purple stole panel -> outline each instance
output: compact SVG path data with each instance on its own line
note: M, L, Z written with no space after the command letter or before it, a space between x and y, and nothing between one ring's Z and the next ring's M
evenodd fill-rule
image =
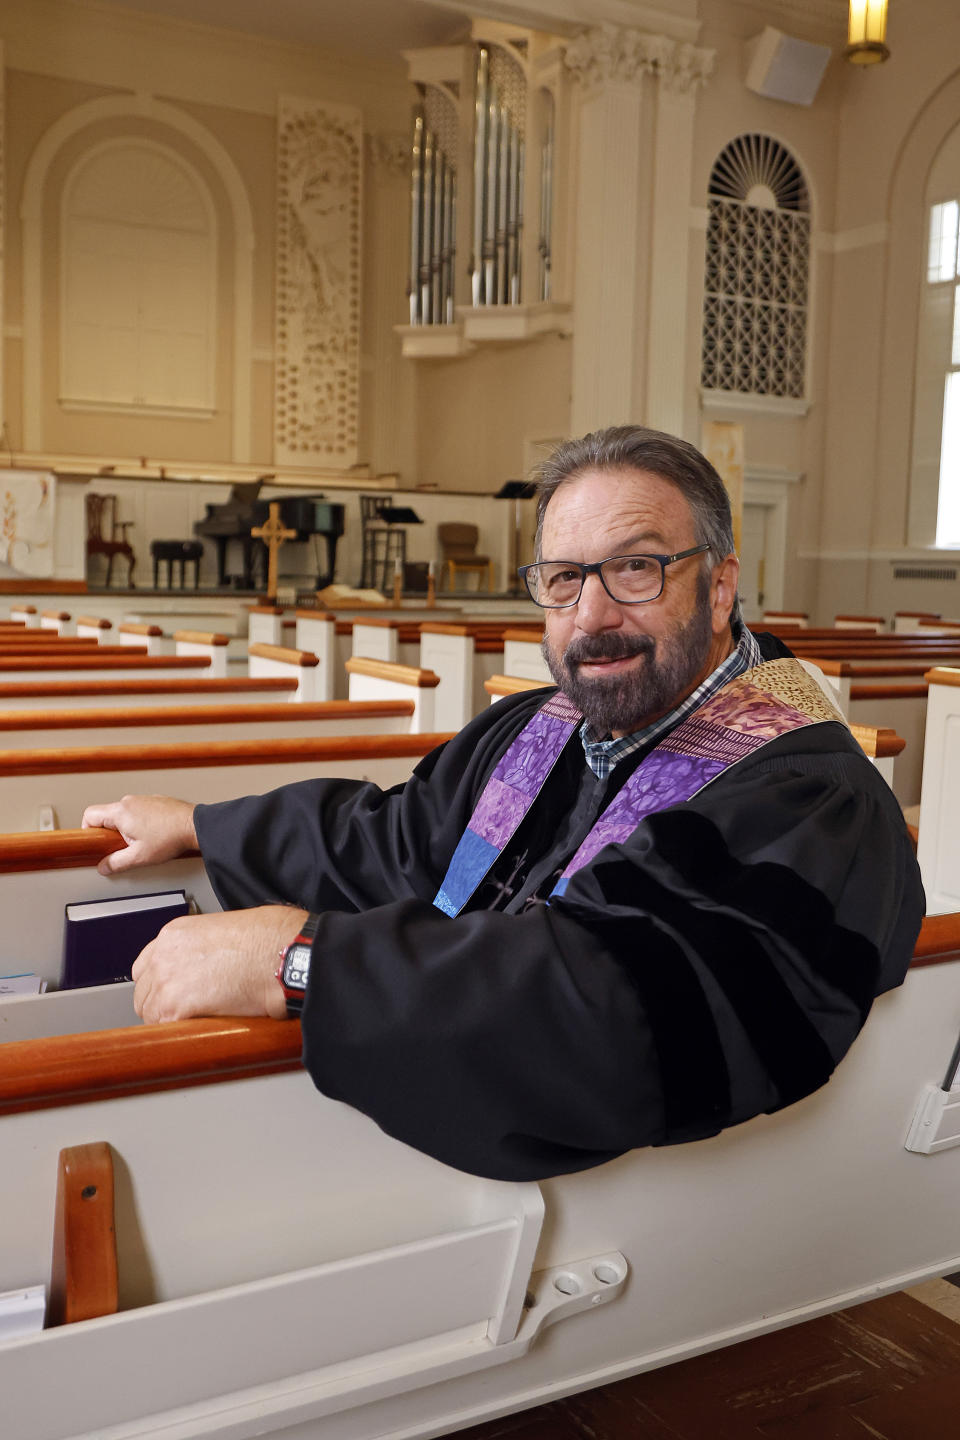
M760 666L735 679L675 727L643 760L595 823L557 882L553 894L562 895L572 875L591 862L603 847L624 842L648 815L687 801L728 768L779 736L814 723L839 719L817 687L792 661L775 661ZM499 760L478 801L433 904L450 916L459 914L513 836L583 717L559 691L537 712ZM785 666L789 666L787 696L774 692L783 689Z

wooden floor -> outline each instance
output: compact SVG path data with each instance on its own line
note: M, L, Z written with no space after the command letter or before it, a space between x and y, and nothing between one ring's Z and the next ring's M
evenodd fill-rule
M956 1440L960 1435L960 1324L906 1294L897 1294L519 1414L457 1432L459 1440L869 1440Z

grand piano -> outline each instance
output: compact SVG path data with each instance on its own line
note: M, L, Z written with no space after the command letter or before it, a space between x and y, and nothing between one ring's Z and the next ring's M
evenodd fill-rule
M268 519L270 503L279 503L281 521L286 528L296 531L297 542L319 537L326 541L326 568L321 570L318 559L315 588L321 589L332 581L335 570L337 540L344 532L344 506L339 503L330 503L323 494L299 494L274 497L274 502L259 499L260 481L233 485L229 500L221 504L207 504L205 518L195 523L194 532L198 537L215 540L217 547L218 585L223 588L227 583L228 544L232 539L240 543L242 557L242 572L230 578L239 589L256 589L254 571L259 570L265 584L267 547L249 535L252 529L261 525Z

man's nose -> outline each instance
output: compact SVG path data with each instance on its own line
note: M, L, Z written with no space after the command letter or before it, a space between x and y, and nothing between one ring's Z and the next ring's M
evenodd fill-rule
M598 573L592 573L585 577L577 608L577 627L585 633L598 633L607 629L617 628L623 623L623 610L621 605L611 597L605 588Z

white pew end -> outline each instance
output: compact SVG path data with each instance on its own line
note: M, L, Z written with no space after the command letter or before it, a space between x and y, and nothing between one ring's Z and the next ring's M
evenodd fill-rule
M96 639L99 644L106 644L111 642L112 621L104 617L78 616L76 623L76 634L78 638L89 638Z
M415 707L410 729L415 733L435 730L435 694L440 682L438 676L429 670L361 657L351 657L346 663L350 700L405 699L413 701Z
M318 676L319 660L315 654L281 646L254 643L249 646L249 675L253 678L294 678L297 683L297 688L292 698L297 701L316 701L324 697L317 693L320 688Z
M227 664L229 637L221 633L190 630L177 630L173 636L176 656L206 656L209 660L210 667L209 674L215 678L225 678L227 674Z

